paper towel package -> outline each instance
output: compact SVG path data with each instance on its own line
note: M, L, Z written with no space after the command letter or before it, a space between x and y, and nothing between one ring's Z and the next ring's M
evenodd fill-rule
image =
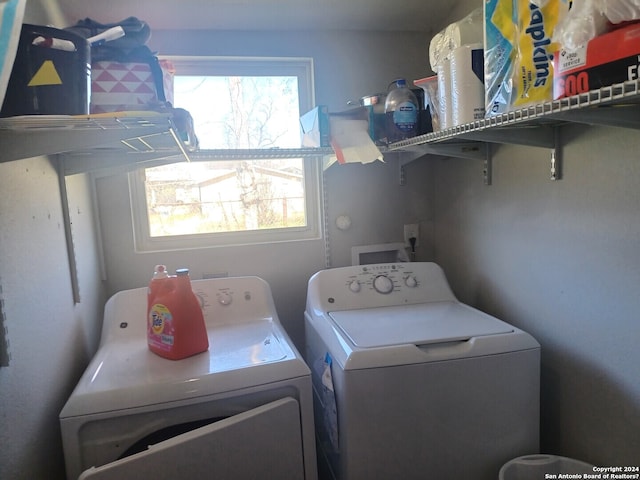
M451 115L452 127L481 120L485 118L484 60L484 59L482 44L460 46L451 53Z
M484 16L485 28L484 32L485 62L484 72L485 76L485 106L487 116L503 113L507 111L511 103L513 87L512 76L516 51L515 40L516 36L513 5L512 1L496 0L486 0L484 4Z
M462 57L453 60L454 51L472 45L482 44L484 20L482 8L477 8L463 18L450 24L432 38L429 47L429 59L432 70L436 73L438 105L436 123L433 123L434 116L432 112L433 131L448 129L456 124L465 123L468 117L460 118L454 123L454 102L458 102L459 114L463 110L462 103L466 104L464 110L468 110L469 104L466 98L466 93L462 93L458 98L453 98L453 81L459 82L460 86L468 82L469 78L462 79L471 70L461 65ZM457 80L452 77L452 60L458 67L455 73ZM484 108L484 86L483 89L483 104L480 108ZM475 93L477 84L473 83ZM458 56L465 55L458 52ZM475 111L472 106L471 111Z
M436 67L437 77L437 86L439 102L439 108L440 129L445 130L453 126L452 116L451 83L451 67L449 58L447 58L442 60L440 64Z
M551 100L553 96L553 55L558 47L552 40L554 28L569 10L569 2L565 0L548 0L539 4L527 0L486 0L484 5L485 39L485 82L486 96L485 100L487 116L498 114Z

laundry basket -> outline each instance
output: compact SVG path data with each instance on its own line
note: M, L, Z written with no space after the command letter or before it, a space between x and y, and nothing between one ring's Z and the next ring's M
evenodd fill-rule
M577 460L560 456L541 454L536 454L518 457L511 460L502 466L499 472L499 480L539 480L546 479L545 474L576 474L593 473L593 465Z

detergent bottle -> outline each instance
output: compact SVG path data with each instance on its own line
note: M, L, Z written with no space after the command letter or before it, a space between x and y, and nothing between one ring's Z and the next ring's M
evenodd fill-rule
M408 87L405 79L402 78L395 81L396 88L392 89L387 95L385 102L386 127L387 139L388 143L392 143L412 137L416 136L418 129L419 109L419 104L415 95Z
M153 352L162 357L173 360L177 360L188 357L207 350L209 346L207 332L202 310L199 302L192 290L188 269L178 269L173 277L166 274L166 267L159 265L156 269L149 285L148 296L147 325L147 337L149 349Z

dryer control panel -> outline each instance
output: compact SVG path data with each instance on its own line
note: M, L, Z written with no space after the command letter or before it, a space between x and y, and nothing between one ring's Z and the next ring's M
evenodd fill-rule
M330 311L402 305L438 301L448 301L455 300L442 270L437 264L429 262L409 262L405 263L375 264L337 268L320 271L309 280L309 300L318 301L313 305L322 305L326 311Z
M244 277L227 277L192 281L192 288L203 310L205 321L208 325L219 324L254 322L260 320L273 318L277 316L270 288L266 281L254 276Z
M250 323L263 320L278 320L270 288L266 281L253 275L243 277L230 277L196 280L191 281L193 291L200 303L207 326L244 323ZM145 287L117 292L106 303L101 340L101 344L107 341L127 341L133 338L146 338L147 296L148 289Z

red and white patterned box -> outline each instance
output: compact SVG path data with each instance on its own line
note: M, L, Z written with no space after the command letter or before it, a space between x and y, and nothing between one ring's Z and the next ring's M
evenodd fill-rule
M158 97L150 66L146 63L123 63L107 61L92 62L90 112L94 114L119 111L140 111L157 109L158 103ZM160 65L162 69L164 90L166 101L173 104L173 69L168 62L161 61Z

